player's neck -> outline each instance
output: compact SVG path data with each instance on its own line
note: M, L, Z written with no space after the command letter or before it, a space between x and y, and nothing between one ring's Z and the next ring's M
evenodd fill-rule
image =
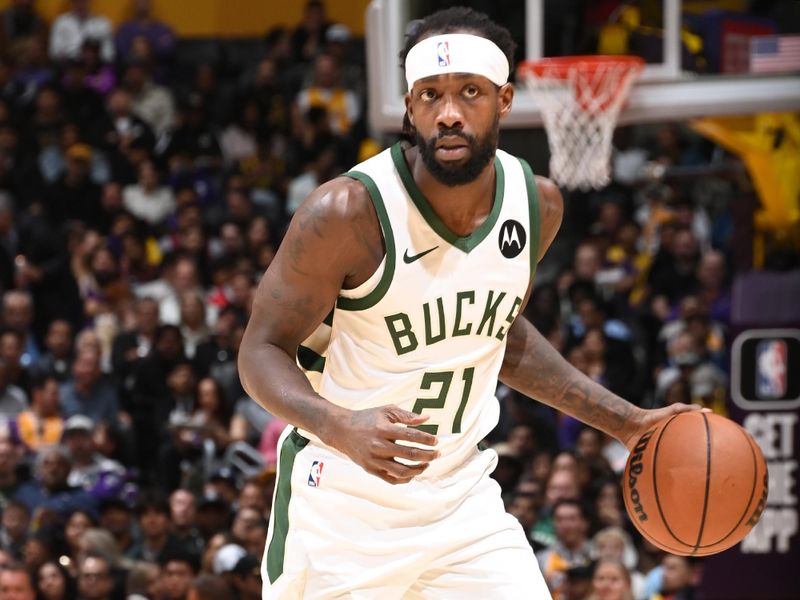
M455 233L463 236L472 233L485 219L491 210L495 194L496 177L494 161L490 161L476 179L464 185L450 186L443 184L430 173L414 146L406 155L413 178L417 186L441 220Z

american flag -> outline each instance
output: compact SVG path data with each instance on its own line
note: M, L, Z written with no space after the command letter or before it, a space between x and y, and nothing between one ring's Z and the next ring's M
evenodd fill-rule
M754 73L800 71L800 35L773 35L769 36L755 36L751 38L750 56L750 71Z

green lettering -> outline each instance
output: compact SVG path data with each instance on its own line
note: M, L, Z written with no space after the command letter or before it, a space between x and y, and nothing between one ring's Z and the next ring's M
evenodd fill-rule
M522 298L516 297L508 314L506 318L506 322L508 325L508 327L501 327L498 331L495 337L499 340L503 340L507 333L508 328L512 325L520 306L522 302Z
M494 292L490 289L487 299L486 304L482 318L476 333L476 335L480 335L484 327L488 322L488 326L486 335L491 337L495 320L499 306L506 294L505 292L500 292L495 302L493 304Z
M461 327L462 307L462 301L467 300L469 304L474 304L475 298L475 291L463 291L456 294L456 313L453 333L453 337L468 335L471 331L472 327L472 323L467 323L465 326Z
M426 345L430 345L438 342L444 340L446 336L444 307L442 297L436 299L438 314L438 333L434 336L432 332L432 327L431 312L429 304L427 302L423 305L424 319L425 323Z
M398 313L384 317L384 318L398 356L405 354L414 350L418 347L418 342L415 334L413 333L410 319L406 313Z

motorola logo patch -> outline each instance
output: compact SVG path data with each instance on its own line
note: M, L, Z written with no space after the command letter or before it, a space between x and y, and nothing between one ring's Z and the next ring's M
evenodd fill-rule
M504 257L509 258L513 258L519 255L525 247L526 241L526 234L522 225L518 222L514 220L506 220L500 228L499 239L499 248Z

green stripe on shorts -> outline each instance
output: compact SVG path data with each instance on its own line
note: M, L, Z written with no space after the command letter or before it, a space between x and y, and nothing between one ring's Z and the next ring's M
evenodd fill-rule
M272 539L267 550L267 570L270 582L274 583L283 571L286 539L289 527L288 510L291 497L291 478L296 455L308 444L308 440L301 436L294 428L283 442L280 449L279 468L279 475L276 485L275 498L273 508L274 519Z

